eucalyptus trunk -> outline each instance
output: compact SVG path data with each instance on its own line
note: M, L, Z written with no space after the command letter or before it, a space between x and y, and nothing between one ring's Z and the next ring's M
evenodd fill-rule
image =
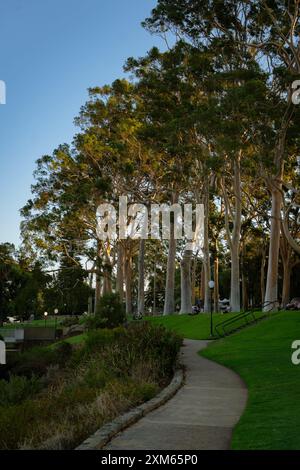
M100 269L101 264L102 246L101 242L98 239L97 244L97 254L95 262L95 271L96 275L95 280L95 284L94 305L94 314L96 314L100 298L101 298L101 286L102 288Z
M278 274L279 254L280 240L281 218L281 204L282 198L280 188L273 188L272 193L271 229L270 233L269 256L268 261L267 280L265 296L265 302L264 311L277 310L278 294Z
M109 294L112 292L111 273L111 266L107 265L106 264L104 268L103 279L103 287L102 294L104 295Z
M123 301L124 295L124 249L121 242L119 240L118 244L117 257L117 272L116 287L116 291L119 295L122 302Z
M204 306L205 292L205 274L204 263L202 263L200 279L199 292L200 290L200 300L201 298L203 305L201 306Z
M126 314L128 315L132 314L132 258L133 257L129 256L126 258L125 265L125 278L126 298Z
M94 309L94 314L98 313L97 312L98 304L101 297L101 278L98 272L96 274L95 291Z
M266 256L266 249L264 245L262 248L261 257L261 261L260 280L261 297L261 301L262 303L264 302L265 292L265 274Z
M156 260L155 258L154 264L153 281L153 299L152 314L153 316L156 315L156 281L157 273L156 264Z
M242 213L241 212L241 173L240 164L241 152L238 157L234 162L234 175L233 182L235 202L234 208L234 212L233 229L231 239L231 290L230 299L231 311L236 312L240 312L240 262L239 258L240 252L241 220Z
M283 276L282 297L282 306L285 307L289 303L290 299L291 276L292 267L291 269L291 267L290 260L285 260L283 263Z
M294 252L290 244L288 239L285 235L285 232L282 225L282 236L280 240L280 253L282 262L283 270L282 298L282 307L286 307L290 300L291 275L294 264L292 260L292 255L293 257Z
M144 315L145 309L145 240L141 239L139 243L139 247L138 268L138 313L142 315Z
M231 284L230 303L232 312L240 312L240 277L239 254L239 244L234 244L231 250Z
M211 309L211 296L210 289L208 284L211 279L210 253L209 252L209 232L208 228L209 212L209 197L208 190L209 192L208 185L205 190L204 201L204 212L205 216L204 221L204 231L203 254L204 278L204 312L208 313Z
M174 222L170 224L170 235L168 255L167 266L166 283L165 292L164 311L164 315L174 314L175 310L174 289L175 291L175 271L176 249L176 240L174 236Z
M217 255L214 261L214 280L215 284L214 289L214 312L219 312L219 259Z
M191 266L192 250L185 250L181 262L181 305L180 314L188 314L192 313L192 295L191 272Z
M196 274L197 262L197 258L195 255L192 260L192 276L191 280L192 286L191 285L192 293L192 305L195 305L196 299L195 291L196 285Z

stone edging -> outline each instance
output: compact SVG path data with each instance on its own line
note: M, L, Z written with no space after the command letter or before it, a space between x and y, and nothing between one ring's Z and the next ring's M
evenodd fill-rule
M184 377L183 369L177 369L173 378L169 385L160 392L157 396L132 410L118 417L114 420L108 423L103 426L91 436L85 440L82 444L78 446L75 450L100 450L117 434L136 422L144 416L155 409L166 403L169 399L173 397L178 390L183 385Z

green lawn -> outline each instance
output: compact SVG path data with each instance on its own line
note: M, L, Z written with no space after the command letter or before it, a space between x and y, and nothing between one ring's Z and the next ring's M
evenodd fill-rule
M56 347L58 344L66 342L72 345L76 345L81 344L86 340L87 336L86 332L78 335L65 338L61 340L52 343L47 347L51 349L56 348Z
M236 371L243 379L247 385L249 392L249 400L245 411L233 434L232 449L284 449L289 450L300 449L300 435L299 431L300 415L300 402L299 398L300 382L300 366L293 365L291 361L291 345L293 341L300 338L300 312L283 312L268 320L243 330L222 340L215 341L205 350L201 354ZM187 335L192 338L197 336L196 333Z
M87 335L86 333L82 333L82 334L74 336L72 336L63 340L63 341L67 342L71 344L79 344L83 342L84 342L87 337Z
M188 315L176 315L153 317L147 317L147 321L148 320L155 324L159 324L163 325L167 328L172 330L180 334L186 338L195 339L210 339L210 314L200 314L192 316ZM213 325L230 318L236 315L236 313L229 313L225 314L213 314Z
M9 329L21 328L36 327L46 327L44 326L50 327L54 327L55 325L55 318L51 317L46 320L46 322L45 323L45 319L35 320L31 322L21 323L8 324L0 328ZM58 317L57 320L57 326L59 326L59 323L65 318L63 317Z

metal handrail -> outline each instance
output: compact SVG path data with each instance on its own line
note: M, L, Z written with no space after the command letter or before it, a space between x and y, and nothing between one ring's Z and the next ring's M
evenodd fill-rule
M244 318L246 321L245 327L246 326L266 317L270 312L271 311L264 312L264 315L263 315L258 318L255 316L255 313L259 307L254 307L254 308L245 312L242 312L233 317L219 323L215 326L215 330L217 334L219 337L223 337L237 330L231 330L231 332L226 332L225 328L229 325L231 325ZM262 311L266 306L270 305L277 304L279 303L276 301L267 301L269 302L264 302L260 307ZM249 322L247 318L252 317L252 321ZM222 329L222 333L221 334L220 329Z

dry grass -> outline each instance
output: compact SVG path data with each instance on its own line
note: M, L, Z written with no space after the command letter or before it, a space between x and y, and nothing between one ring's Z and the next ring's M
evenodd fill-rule
M99 347L96 338L88 345L74 351L67 367L62 368L51 365L42 379L43 389L33 397L10 407L0 407L1 418L0 423L0 449L45 449L50 450L73 449L100 427L117 416L153 397L169 380L172 366L174 367L181 340L165 330L159 331L153 327L139 327L138 333L125 331L105 343L100 333ZM163 343L160 348L160 336Z

